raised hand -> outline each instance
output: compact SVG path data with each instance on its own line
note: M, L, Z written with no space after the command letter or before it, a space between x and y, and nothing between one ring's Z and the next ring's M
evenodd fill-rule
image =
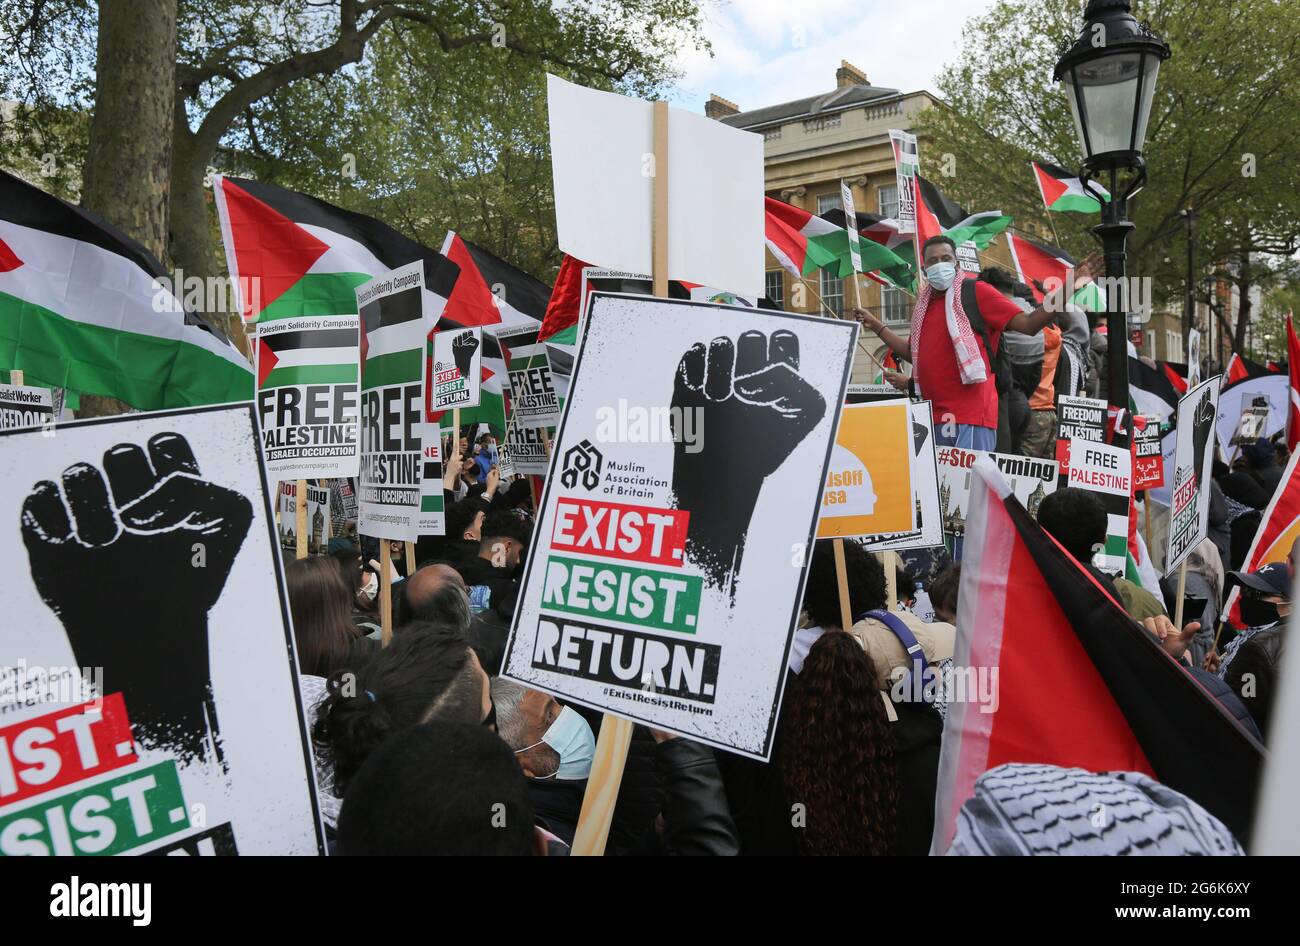
M463 378L468 378L472 358L480 345L472 332L467 331L455 337L451 344L453 357L457 368Z
M799 347L797 335L780 329L769 337L758 331L746 331L734 342L725 336L693 345L680 359L675 378L671 417L690 410L695 413L695 429L701 433L697 444L688 444L682 436L675 437L673 487L679 508L690 511L687 552L715 584L723 585L731 572L739 568L747 529L765 477L778 468L823 417L827 406L820 393L799 374ZM718 471L729 466L727 491L722 492L715 481Z
M103 668L105 692L122 692L137 739L146 746L168 748L187 758L201 756L209 746L219 754L216 718L212 708L206 612L217 602L252 519L252 505L242 494L203 480L189 443L177 433L160 433L149 440L147 452L136 444L118 444L103 455L103 472L87 461L64 469L61 487L53 481L38 482L22 505L21 530L37 592L62 622L79 665Z

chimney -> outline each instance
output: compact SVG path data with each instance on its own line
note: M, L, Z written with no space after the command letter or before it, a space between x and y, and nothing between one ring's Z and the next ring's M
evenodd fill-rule
M837 88L853 85L870 85L867 75L861 70L846 60L842 60L840 66L836 71Z
M711 94L705 105L705 113L707 117L716 120L727 116L739 114L740 110L739 106L732 102L715 94Z

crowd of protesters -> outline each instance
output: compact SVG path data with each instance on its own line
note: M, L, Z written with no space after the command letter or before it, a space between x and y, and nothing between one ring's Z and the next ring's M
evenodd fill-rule
M328 555L289 563L288 588L327 833L335 854L567 854L574 841L600 726L600 714L499 676L534 523L532 484L523 477L502 486L495 437L488 433L451 445L445 471L446 535L422 538L393 579L393 639L381 647L375 550L335 538ZM748 759L670 734L635 726L605 852L609 854L925 854L930 851L948 687L942 685L921 700L899 682L930 669L946 682L953 666L961 592L961 564L948 562L920 582L902 568L891 602L882 561L853 542L844 543L844 582L852 625L843 628L842 588L830 542L820 540L813 550L769 762ZM1041 502L1037 523L1253 738L1268 743L1297 555L1249 573L1240 570L1264 509L1282 483L1285 454L1266 441L1247 447L1231 466L1217 464L1211 490L1210 536L1189 558L1182 627L1173 626L1175 583L1153 588L1098 569L1092 556L1105 542L1108 515L1094 493L1062 487ZM888 377L895 386L932 401L947 445L1054 458L1058 394L1104 395L1104 349L1081 309L1053 314L1004 271L985 271L978 280L957 271L953 244L941 237L924 247L928 287L919 296L911 339L904 342L865 312L857 313L913 371ZM1102 773L1026 764L998 766L983 775L959 815L949 854L1024 853L1043 848L1027 834L1047 806L1060 823L1077 824L1080 849L1090 852L1241 853L1241 841L1197 803L1136 772ZM1139 815L1120 833L1088 832L1088 813L1097 797L1120 800ZM1240 632L1217 620L1232 589L1240 593ZM1144 812L1182 828L1143 837Z

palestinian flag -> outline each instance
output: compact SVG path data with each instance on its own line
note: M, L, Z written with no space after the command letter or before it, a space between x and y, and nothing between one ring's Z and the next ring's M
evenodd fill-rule
M1157 363L1172 387L1180 396L1186 394L1188 387L1187 375L1188 369L1186 363L1177 363L1165 361Z
M1011 225L1013 219L997 210L971 214L942 193L937 186L918 174L915 178L917 193L917 251L933 236L946 235L959 246L972 240L978 250L985 250L993 239Z
M798 279L824 268L839 278L847 278L854 272L842 210L838 212L838 220L825 216L818 216L769 197L765 199L765 234L767 247L779 264ZM883 244L871 241L861 245L863 271L870 273L887 270L900 274L911 267Z
M1224 373L1224 383L1228 384L1251 378L1256 378L1278 373L1274 368L1257 363L1238 354L1233 352Z
M1300 460L1300 451L1293 451L1281 481L1281 486L1275 492L1261 518L1260 524L1240 571L1250 572L1272 563L1287 561L1291 548L1300 537L1300 478L1297 474L1297 464ZM1239 611L1240 588L1234 585L1225 602L1224 613L1228 615L1233 626L1240 629L1245 628Z
M1030 162L1046 209L1059 212L1100 213L1101 203L1086 190L1081 179L1067 171L1054 165L1038 162ZM1101 193L1108 203L1110 196L1104 187L1094 181L1091 186Z
M1176 416L1176 408L1181 392L1173 385L1168 376L1163 370L1153 369L1140 359L1129 356L1130 401L1133 413L1158 418L1159 422L1173 421Z
M355 287L392 269L423 259L425 266L426 308L434 318L439 318L458 276L457 267L437 252L410 239L375 218L348 211L312 197L266 183L217 175L214 179L214 193L230 275L239 291L241 312L245 321L264 321L305 316L350 315L357 313ZM366 346L363 324L362 357Z
M1300 340L1297 336L1293 321L1293 313L1288 313L1286 325L1290 387L1290 408L1287 429L1287 441L1289 449L1294 452L1300 442Z
M1009 231L1006 235L1012 260L1021 281L1032 289L1035 299L1041 304L1044 300L1044 294L1039 287L1048 285L1051 279L1058 285L1065 285L1070 273L1075 267L1075 261L1065 251L1027 238Z
M1139 771L1196 800L1247 842L1264 748L1130 617L1088 572L1033 522L991 462L981 458L972 471L954 653L958 676L996 670L996 702L968 697L950 702L942 741L933 854L944 854L952 838L956 816L981 774L1004 763L1041 763L1094 771Z
M358 384L358 329L336 327L295 329L279 332L273 330L273 323L264 323L258 336L257 368L259 389L296 385L321 384Z
M911 235L898 233L898 221L874 214L857 212L855 224L860 236L876 245L865 245L860 241L864 273L877 282L914 292L916 275L912 261L915 255ZM835 208L820 216L843 229L846 215L842 209Z
M481 359L481 398L479 406L460 410L460 424L485 423L504 432L506 417L504 383L506 379L506 364L494 336L499 329L516 326L540 327L550 293L544 283L462 238L455 231L448 231L441 252L460 268L460 274L438 326L442 330L471 326L482 326L484 347ZM429 422L452 421L452 413L428 411ZM428 371L432 373L432 336L428 348ZM426 385L426 412L433 386Z
M583 270L590 265L566 254L563 258L547 304L539 331L539 338L545 340L578 324L581 316L580 309L583 286Z
M25 384L118 398L140 411L249 400L254 395L252 366L219 329L185 308L158 260L141 245L88 212L64 202L0 170L0 366L25 371Z

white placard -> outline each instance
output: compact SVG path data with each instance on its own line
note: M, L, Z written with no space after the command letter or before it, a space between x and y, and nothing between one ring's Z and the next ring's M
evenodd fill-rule
M767 758L802 594L809 548L852 358L857 325L820 318L637 296L594 294L584 323L582 343L540 510L505 664L505 675L570 700L754 757ZM642 690L647 676L655 692Z
M634 272L652 271L652 186L655 172L651 102L578 86L548 74L548 105L558 243L561 251L597 266ZM764 296L764 182L762 137L681 109L670 108L668 126L669 235L667 268L671 278L714 286L755 298Z
M433 349L431 410L435 412L455 408L477 407L480 402L481 390L482 327L469 327L444 329L434 333Z
M324 854L324 846L275 530L253 405L246 403L71 422L51 438L30 430L0 435L0 476L13 487L0 495L0 520L10 524L0 545L0 560L7 575L4 622L0 627L0 854Z
M1165 573L1170 575L1207 535L1210 494L1210 476L1216 445L1215 430L1220 379L1216 376L1191 389L1178 403L1174 460L1172 466L1167 465L1166 481L1171 484L1172 492Z

